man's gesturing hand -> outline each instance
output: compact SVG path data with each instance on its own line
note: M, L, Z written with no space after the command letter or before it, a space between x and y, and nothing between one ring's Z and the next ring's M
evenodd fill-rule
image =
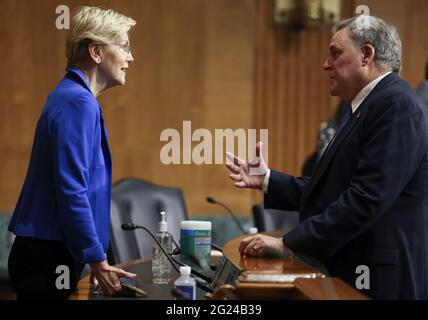
M262 190L265 176L268 169L264 159L262 155L262 143L258 142L255 148L256 158L249 162L244 161L236 156L229 152L225 152L228 159L226 166L232 173L229 176L231 180L235 182L234 185L239 188L247 188L258 189Z

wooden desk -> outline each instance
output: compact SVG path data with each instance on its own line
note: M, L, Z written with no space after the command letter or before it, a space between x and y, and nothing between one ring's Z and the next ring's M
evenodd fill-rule
M242 236L229 241L224 248L224 254L237 266L241 269L241 275L238 279L238 284L234 286L226 285L220 287L212 294L207 296L212 299L287 299L310 300L364 300L368 298L363 295L345 282L338 278L331 278L327 277L319 270L305 263L297 258L274 259L262 258L251 258L241 257L238 250L241 240L248 236ZM278 237L284 234L286 230L266 233L270 235ZM270 279L265 281L262 279Z
M117 267L136 274L138 278L142 281L142 289L148 293L147 297L136 297L138 298L130 297L109 297L99 294L93 293L92 284L90 284L90 277L89 275L81 279L78 284L77 288L74 293L70 296L69 300L109 300L132 299L157 300L173 300L175 299L171 293L171 289L173 288L175 279L179 276L173 267L171 274L171 281L167 284L154 284L152 281L152 265L150 257L127 262L117 265ZM205 292L198 288L196 288L196 295L197 299L204 299ZM213 254L216 252L212 252L211 263L219 263L219 257Z
M89 280L89 276L82 278L79 283L76 291L70 296L69 300L121 300L128 299L159 300L175 300L171 293L171 288L172 290L174 280L178 277L178 273L173 269L171 276L172 279L169 284L154 284L152 281L151 259L140 259L138 260L132 261L116 266L130 272L136 273L138 277L142 280L142 289L148 293L147 297L108 297L101 294L93 293L92 286ZM204 292L197 288L196 293L198 299L204 299Z
M368 298L338 278L327 278L320 271L296 258L277 259L255 258L242 258L238 250L240 242L246 236L242 236L229 241L224 248L224 254L237 266L241 269L238 285L224 285L217 288L213 294L206 294L201 290L197 288L197 299L207 299L269 299L328 300L363 300ZM170 300L174 299L170 292L173 285L173 281L166 285L152 284L151 259L142 259L118 265L118 267L137 274L142 281L144 290L148 293L148 297L136 299L155 300ZM130 299L118 297L108 297L91 293L91 286L89 282L89 275L80 281L77 289L69 299L73 300ZM290 277L291 281L273 282L258 282L246 281L246 275L253 276L265 275L276 276L286 275ZM268 234L274 236L282 236L285 231L269 232ZM174 269L171 276L174 280L178 275Z
M92 284L90 284L90 276L88 275L80 280L77 289L71 296L68 300L87 300L110 299L118 299L118 297L107 297L97 294L92 293ZM143 270L147 269L146 265L150 264L150 259L140 259L133 261L129 262L120 264L117 267L124 269L128 271L137 273L137 274L143 282L143 287L146 292L146 288L147 276L143 274ZM137 268L138 270L134 270Z

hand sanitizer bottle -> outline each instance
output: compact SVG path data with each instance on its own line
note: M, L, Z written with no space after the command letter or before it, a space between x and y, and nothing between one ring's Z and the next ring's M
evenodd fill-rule
M170 262L161 249L156 243L153 243L152 267L153 279L153 283L163 284L167 284L171 280L171 276L172 266ZM172 251L172 235L168 231L168 226L166 220L166 213L161 211L161 220L159 224L158 232L156 233L156 237L159 242L169 255Z

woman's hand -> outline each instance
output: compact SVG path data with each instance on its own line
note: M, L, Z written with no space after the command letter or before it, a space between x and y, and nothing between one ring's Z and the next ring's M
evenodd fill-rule
M89 263L92 270L91 276L95 277L105 296L109 296L118 295L122 289L119 278L122 277L131 278L135 278L137 274L130 273L118 268L111 266L105 260L101 262Z

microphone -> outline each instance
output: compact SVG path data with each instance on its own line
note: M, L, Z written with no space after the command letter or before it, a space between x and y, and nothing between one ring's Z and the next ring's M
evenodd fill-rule
M154 236L149 230L142 226L136 225L132 223L125 223L121 226L123 230L128 231L132 231L136 229L141 228L143 229L150 234L152 238L155 238ZM176 248L175 247L174 252L177 250L178 250L179 246L176 242L174 238L171 233L172 241ZM158 239L154 239L156 240Z
M212 197L208 196L206 199L207 202L212 204L216 204L222 206L231 216L243 234L247 234L247 233L236 217L231 210L231 209L224 204L218 201Z
M136 229L142 229L146 231L152 238L156 243L165 255L171 264L178 273L179 273L179 270L170 256L158 240L153 234L153 233L143 226L132 224L134 223L125 223L121 226L123 230L128 231L132 231Z
M136 225L132 223L125 223L121 226L123 230L128 231L132 231L136 229L141 228L143 229L150 234L153 239L160 245L160 244L153 234L146 228L142 226ZM196 271L194 271L195 275L203 279L208 282L212 282L212 279L204 275L203 275ZM173 250L172 255L180 255L181 251L179 247L174 240L172 236L172 240L176 246L177 247ZM202 265L198 258L193 255L189 256L192 260L194 262L200 267L202 267ZM217 245L212 243L211 247L223 253L223 249ZM170 254L168 254L172 259L173 261L181 266L185 265L181 263L172 258ZM216 267L214 264L209 267L212 271L216 271ZM162 245L160 249L163 249ZM165 253L164 249L163 252Z
M178 268L176 264L180 264L178 265L183 266L185 265L177 261L173 258L167 252L158 240L150 230L143 226L137 225L133 223L125 223L123 224L122 224L121 228L126 231L132 231L138 229L142 229L146 231L152 238L166 256L168 260L176 271L180 274L179 268ZM201 289L208 292L213 292L213 290L203 284L199 279L195 279L196 283L197 286ZM213 280L207 277L192 269L191 271L194 275L203 279L206 281L212 282Z
M129 231L134 230L138 228L139 227L132 223L125 223L123 224L122 224L121 228L126 231Z
M125 223L121 226L124 231L132 231L140 228L145 230L156 242L165 255L166 252L163 247L158 241L156 237L154 236L152 232L145 227L133 224L134 223ZM174 259L171 255L180 255L181 251L178 246L173 250L172 254L167 254L167 258L177 271L179 272L179 269L173 263L183 266L186 265ZM191 273L207 282L211 282L214 280L209 277L202 274L197 271L192 269ZM201 264L197 258L192 255L191 256L192 261L196 263L200 268ZM218 245L212 244L211 246L217 250L224 252ZM215 266L208 267L213 271L217 270ZM175 243L173 237L172 239Z

